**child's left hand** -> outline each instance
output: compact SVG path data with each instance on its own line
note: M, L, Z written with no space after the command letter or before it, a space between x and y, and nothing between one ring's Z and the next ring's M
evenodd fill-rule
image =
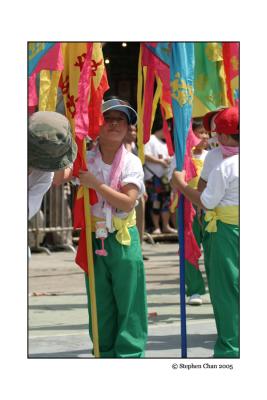
M175 181L178 185L182 185L186 184L185 176L186 174L185 170L181 171L176 171L178 170L174 171L174 177Z
M79 174L80 184L87 187L94 189L99 182L95 176L89 171L80 171Z

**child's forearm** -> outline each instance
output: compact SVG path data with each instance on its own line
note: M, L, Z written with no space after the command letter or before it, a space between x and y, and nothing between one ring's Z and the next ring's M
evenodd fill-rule
M201 192L199 192L196 190L192 188L185 182L182 182L174 175L171 181L174 187L177 189L194 204L200 207L205 208L202 203L200 199Z
M202 208L205 208L200 199L201 193L196 190L192 188L186 183L182 184L179 184L178 190L194 204Z
M113 207L125 212L129 212L134 208L136 200L135 197L136 196L130 197L126 194L117 191L111 188L105 184L101 182L98 182L95 186L94 188L101 196L107 200L109 204L113 206Z
M199 182L198 180L198 185L197 190L202 193L206 187L207 186L207 182L200 177Z
M201 193L187 185L183 190L184 190L184 195L194 204L202 208L205 208L200 199Z

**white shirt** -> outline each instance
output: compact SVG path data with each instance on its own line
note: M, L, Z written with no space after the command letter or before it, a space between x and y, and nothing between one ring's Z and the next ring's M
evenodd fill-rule
M200 199L204 206L208 209L212 209L219 206L231 206L239 204L239 155L235 155L230 157L225 158L220 164L220 165L213 169L209 175L207 185L205 189L202 193Z
M160 140L154 135L151 135L151 137L149 141L144 147L144 151L145 155L151 155L157 158L167 159L170 158L168 151L167 144ZM151 162L146 162L144 167L145 175L145 180L147 180L151 179L153 175L149 170L151 170L156 176L160 178L161 177L165 174L167 173L167 168L160 164ZM146 164L149 169L145 168Z
M201 173L200 177L206 182L208 181L209 175L212 170L220 164L223 160L223 156L220 148L218 147L209 151L208 152L205 158L204 164Z
M28 176L28 219L30 219L39 211L42 201L44 195L49 189L52 183L54 175L54 172L49 172L33 169L31 173Z
M130 183L137 186L139 192L138 197L139 198L143 195L145 191L144 180L144 174L141 162L139 158L130 152L127 151L124 164L119 181L122 187ZM95 154L94 152L87 152L87 156L88 168L98 179L103 180L105 184L109 185L109 177L112 165L105 164L101 158L95 158L93 163L91 162ZM99 200L96 204L91 207L92 213L95 216L101 218L106 218L106 215L104 205L104 200L102 196L97 192L97 196ZM128 213L122 211L116 210L115 215L121 218L127 217Z

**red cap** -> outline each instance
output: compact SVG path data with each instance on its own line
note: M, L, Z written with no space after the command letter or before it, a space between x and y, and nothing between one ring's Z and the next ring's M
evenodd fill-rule
M239 134L239 111L237 107L232 107L223 109L207 113L203 118L203 123L204 127L208 132L212 131L216 132L220 134Z

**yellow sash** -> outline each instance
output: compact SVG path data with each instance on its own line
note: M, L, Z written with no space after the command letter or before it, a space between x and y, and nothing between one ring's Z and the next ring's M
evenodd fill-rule
M136 225L136 213L134 208L128 215L125 219L122 219L118 217L114 216L112 220L115 230L117 230L116 236L116 240L121 244L123 245L130 246L131 242L131 237L129 233L128 228ZM92 217L92 232L95 232L95 228L96 222L101 221L104 219L93 216Z
M206 212L205 217L205 221L209 223L208 224L205 229L209 232L217 232L217 220L221 220L224 223L228 224L239 225L239 206L224 206L222 207L217 207L213 210L209 211Z

